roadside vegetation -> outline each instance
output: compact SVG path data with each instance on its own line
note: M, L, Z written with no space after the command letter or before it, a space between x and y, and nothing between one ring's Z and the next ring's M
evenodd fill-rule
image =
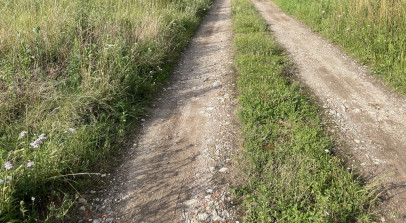
M144 111L149 99L168 75L181 50L188 42L200 22L200 19L213 0L66 0L20 1L0 0L0 222L26 222L41 219L55 220L64 216L76 197L65 192L72 190L82 173L91 172L98 169L101 163L118 150L128 128Z
M370 66L372 72L382 78L389 86L406 95L406 2L402 0L331 0L327 1L311 0L306 1L298 0L273 0L286 12L293 15L307 23L313 29L341 46L350 53L363 64Z
M240 108L239 115L242 127L243 145L243 158L247 164L245 169L247 176L246 183L233 189L236 196L241 198L245 209L245 221L250 222L370 222L374 220L373 210L377 196L374 188L366 186L352 174L350 169L345 168L341 159L333 155L334 151L332 139L328 137L322 126L318 108L306 92L291 76L293 65L284 54L284 50L275 43L268 28L266 23L249 0L232 0L232 15L234 36L235 64L239 74L238 83Z

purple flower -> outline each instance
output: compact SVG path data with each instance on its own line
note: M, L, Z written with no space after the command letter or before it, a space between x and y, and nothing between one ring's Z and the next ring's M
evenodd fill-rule
M24 137L28 132L26 131L22 131L19 135L19 139Z
M47 138L46 136L45 138L45 134L42 134L33 142L29 144L34 148L38 148L41 142L41 140L43 140Z
M27 167L29 168L35 165L34 164L34 163L35 162L31 161L27 163Z
M13 166L11 162L8 161L4 163L4 166L6 170L10 170Z
M32 146L34 148L38 148L39 144L39 141L35 140L37 141L35 141L31 143L30 142L30 146Z

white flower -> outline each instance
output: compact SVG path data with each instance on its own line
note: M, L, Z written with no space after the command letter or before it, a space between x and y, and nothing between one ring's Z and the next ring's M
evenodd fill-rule
M37 140L42 140L47 138L47 136L46 138L44 133L42 133L38 138Z
M33 142L29 144L34 148L38 148L41 142L41 140L43 140L47 138L47 136L46 138L44 133L42 134Z
M7 176L6 179L10 181L11 179L12 181L12 177L11 176Z
M0 179L0 185L4 183L4 180Z
M323 14L326 12L323 10L322 13Z
M34 163L35 162L31 161L27 163L27 167L29 168L35 165L34 164Z
M19 135L19 139L24 137L28 132L26 131L22 131Z
M31 197L31 200L34 201L35 201L35 197Z
M32 146L34 148L38 148L39 144L39 143L37 140L35 141L31 143L30 142L30 146Z
M327 149L323 150L327 153L331 152Z
M69 131L72 133L76 133L76 130L73 128L69 128Z
M4 166L6 170L10 170L13 166L11 162L8 161L4 163Z

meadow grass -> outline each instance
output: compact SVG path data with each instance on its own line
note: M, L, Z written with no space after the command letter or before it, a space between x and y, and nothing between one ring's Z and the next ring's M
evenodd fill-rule
M182 48L186 46L194 31L198 27L201 17L210 6L212 0L60 0L22 1L0 0L0 222L21 222L42 219L62 218L73 203L74 196L66 194L65 185L73 185L79 178L73 178L76 174L99 169L101 159L105 160L118 150L130 125L143 113L149 100L160 85L167 77ZM43 204L49 207L44 212Z
M326 133L321 123L320 111L309 95L291 76L293 65L284 54L284 50L276 44L269 31L266 23L249 0L232 0L232 16L234 36L235 64L239 75L238 80L239 100L241 107L239 113L242 128L243 144L243 159L247 165L245 169L247 176L246 183L233 188L234 194L243 200L243 204L245 208L245 221L251 222L370 222L374 220L373 210L377 196L375 190L372 186L364 186L360 180L353 176L352 171L345 168L341 159L333 155L334 151L332 140Z
M336 43L352 54L356 59L360 60L362 64L370 66L372 72L384 80L384 82L402 94L406 94L406 2L403 0L330 0L326 1L314 0L303 1L301 0L271 0L278 4L282 9L288 13L293 15L307 23L313 29L319 32L324 36Z

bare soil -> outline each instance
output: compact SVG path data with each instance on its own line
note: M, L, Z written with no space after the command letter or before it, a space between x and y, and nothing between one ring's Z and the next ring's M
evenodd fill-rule
M154 103L143 123L140 131L135 137L122 164L111 177L111 188L103 191L92 191L101 194L88 201L91 211L81 209L91 217L93 222L202 222L214 220L221 222L235 222L234 211L228 188L232 158L238 148L236 136L238 134L235 113L236 108L235 81L233 70L231 18L230 0L217 0L214 4L183 55L168 84Z
M406 222L406 107L405 98L387 89L382 83L371 76L366 67L362 67L355 61L351 59L339 48L324 39L305 25L282 12L275 4L268 0L252 0L256 7L267 21L277 40L287 51L298 68L298 75L303 81L321 101L323 106L344 140L350 148L350 152L359 163L363 175L370 183L379 182L386 186L384 193L382 207L385 216L380 220L392 220L402 222Z

